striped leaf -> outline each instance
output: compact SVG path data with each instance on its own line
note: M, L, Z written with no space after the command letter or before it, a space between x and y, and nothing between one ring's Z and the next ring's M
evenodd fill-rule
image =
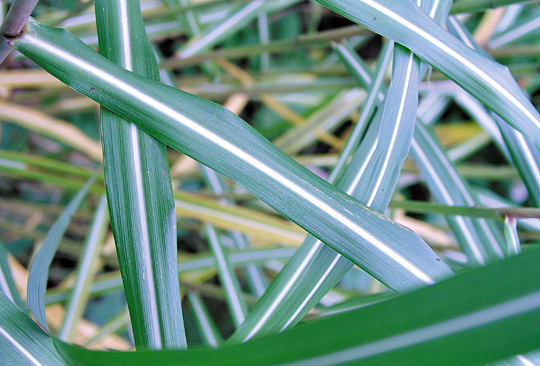
M2 364L9 365L32 366L64 366L69 364L60 357L51 339L30 317L14 304L0 291L0 355Z
M175 268L177 259L176 234L176 218L165 145L109 110L102 108L101 114L105 177L112 226L129 309L136 347L159 349L164 348L186 348L186 342L183 325L178 279ZM148 43L143 25L138 1L121 0L117 2L96 1L96 15L99 41L102 54L121 67L154 80L159 80L157 64Z
M322 4L344 16L368 28L409 48L423 60L454 81L483 103L489 106L507 122L523 133L529 136L540 146L540 115L524 95L508 69L471 49L449 33L426 14L410 0L399 1L389 0L316 0Z
M420 286L431 283L450 274L449 268L433 254L420 260L402 247L403 242L428 249L427 245L415 234L361 205L355 200L313 174L288 157L239 118L223 108L210 102L121 69L96 53L65 31L49 28L30 20L25 34L13 40L12 44L20 51L78 91L100 102L103 106L135 123L162 141L241 184L265 202L392 288ZM366 254L378 261L366 261Z
M63 344L58 344L64 356L85 366L102 365L145 365L149 364L172 365L220 365L224 364L243 365L335 365L349 362L360 365L417 365L421 364L438 365L481 365L532 350L539 345L540 330L537 324L540 319L540 284L537 279L540 274L540 251L535 250L461 275L443 282L400 297L367 307L332 316L283 333L216 350L201 350L157 352L153 351L129 353L91 351Z

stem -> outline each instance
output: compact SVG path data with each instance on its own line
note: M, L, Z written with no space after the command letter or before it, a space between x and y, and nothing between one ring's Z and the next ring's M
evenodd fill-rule
M4 36L14 37L18 35L21 31L25 24L28 18L37 4L38 0L15 0L11 6L5 19L0 28L0 33Z

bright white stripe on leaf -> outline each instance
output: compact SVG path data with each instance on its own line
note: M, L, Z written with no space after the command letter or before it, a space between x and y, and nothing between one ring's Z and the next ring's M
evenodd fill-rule
M536 310L540 305L540 292L535 292L515 299L435 324L386 338L356 347L296 362L286 364L286 366L320 366L340 364L366 358L420 344L426 342L468 331L500 321Z
M318 240L314 245L313 245L304 259L295 269L294 273L289 279L285 286L281 290L279 294L274 298L272 303L267 308L264 314L252 328L250 332L244 337L243 341L247 341L260 331L263 326L282 302L285 297L289 294L293 286L301 275L312 261L314 257L319 251L323 243Z
M192 56L198 52L204 47L208 45L211 41L227 31L233 25L241 21L246 17L253 13L265 4L264 0L255 0L247 5L239 11L228 18L218 26L190 45L179 54L180 58L186 58Z
M109 84L121 90L135 99L175 121L224 149L244 162L267 176L271 179L278 182L313 206L325 212L371 245L409 273L426 284L432 284L436 282L429 276L393 249L388 246L375 236L367 231L335 208L306 190L302 187L277 171L219 135L185 116L168 105L136 88L123 80L116 77L97 67L91 63L77 57L62 49L31 34L27 34L24 38L25 42L56 56L91 74Z
M391 154L396 146L395 142L397 138L397 135L403 121L403 114L407 100L408 90L411 80L412 67L416 63L414 59L414 54L411 52L409 56L408 64L406 70L406 75L404 83L401 87L403 88L397 113L391 136L390 143L382 149L378 149L378 151L385 150L380 153L385 154L382 167L380 168L376 183L372 188L372 192L370 197L366 203L368 207L372 205L383 179L386 174ZM395 106L391 107L395 109Z
M436 169L431 164L431 163L418 143L413 139L411 146L415 153L422 162L422 164L426 169L430 178L432 178L435 184L439 189L439 193L441 194L444 201L447 205L452 206L456 205L455 202L437 173ZM480 265L485 265L485 261L477 245L477 240L471 232L463 217L461 216L457 216L453 218L461 228L462 233L465 235L465 238L474 256Z
M504 224L505 226L505 234L508 248L507 249L508 256L520 254L520 243L519 238L517 232L517 221L515 217L507 216L506 215Z
M32 364L39 366L43 364L35 358L27 349L14 338L12 337L10 333L0 326L0 335L7 340L9 344L10 344L18 351L21 356L27 360Z
M153 343L151 346L157 349L161 349L163 345L160 328L160 318L158 312L158 304L153 270L152 255L150 244L148 221L146 210L145 191L142 168L141 157L141 153L139 143L139 130L135 124L130 123L129 130L132 152L132 157L135 187L137 199L138 212L135 216L139 219L140 231L143 268L141 268L144 272L139 278L146 282L149 308L144 310L149 312L152 320L150 331L152 331L152 335L149 341ZM120 18L117 22L121 28L121 39L123 55L123 67L129 71L133 71L133 63L131 45L130 29L131 21L129 17L128 0L118 0Z
M488 42L488 46L493 49L500 47L517 39L523 36L540 28L540 17L535 17L534 19L505 33L495 37L490 41Z
M518 144L522 153L523 158L527 161L526 165L529 173L533 175L534 182L537 186L540 185L540 171L539 166L540 162L536 160L524 135L515 129L510 129L511 133L515 136L516 140L518 140Z
M310 292L303 301L297 308L286 323L282 328L281 331L284 331L292 322L305 307L307 304L322 285L326 279L330 274L342 257L341 255L336 255L332 261L318 281L313 287Z
M537 366L523 355L517 355L516 358L520 361L526 366Z
M500 84L481 68L473 63L466 57L450 47L443 41L440 40L427 31L421 28L416 24L406 19L397 13L392 9L386 7L374 0L362 0L362 2L392 19L425 39L475 73L480 78L484 81L485 88L495 90L507 99L529 119L536 127L540 128L540 122L535 115L530 112L513 94L507 91L505 87Z

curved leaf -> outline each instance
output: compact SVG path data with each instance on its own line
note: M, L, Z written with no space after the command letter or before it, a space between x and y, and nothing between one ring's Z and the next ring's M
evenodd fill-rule
M540 320L540 269L538 265L540 251L535 250L461 275L403 296L367 307L332 316L279 334L216 350L164 351L144 351L135 353L97 352L57 343L64 356L80 365L146 365L150 364L169 365L282 365L332 365L350 362L359 365L481 365L535 349L539 347L540 329L537 325Z
M33 321L19 308L15 305L0 291L0 359L3 365L38 366L62 366L69 365L59 355L50 337Z
M176 271L177 252L175 207L166 152L166 146L121 117L102 107L101 114L105 179L112 226L134 334L136 347L165 348L186 348L186 343L183 322L178 278ZM97 27L101 53L115 63L124 68L154 80L159 80L159 72L155 58L147 40L141 17L139 1L114 1L96 1Z
M527 99L513 78L508 69L471 49L449 33L426 14L410 0L395 1L391 0L316 0L322 4L344 16L370 29L403 45L411 50L426 62L454 81L483 103L489 106L507 122L523 133L529 136L540 146L540 115Z
M28 22L27 33L11 41L17 49L78 91L98 101L105 107L136 123L157 138L239 183L277 210L392 288L411 287L431 284L452 272L433 252L430 260L420 260L402 247L403 242L426 248L426 244L415 234L361 205L355 200L316 176L287 156L235 115L222 107L200 98L139 76L119 68L90 49L68 33L40 25L33 20ZM368 262L364 259L366 255L377 260Z

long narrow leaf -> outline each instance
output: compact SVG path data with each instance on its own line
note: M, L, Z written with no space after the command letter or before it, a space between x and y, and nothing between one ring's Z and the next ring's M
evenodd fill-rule
M23 308L24 306L17 289L12 275L8 261L8 252L4 244L0 242L0 291L10 300L19 307Z
M106 188L110 205L111 220L131 318L136 346L154 348L185 348L186 344L181 307L178 278L176 274L176 219L165 145L107 109L102 108L101 113ZM122 67L155 80L159 80L157 64L146 37L140 13L139 2L122 0L117 2L105 1L96 2L97 25L101 51L108 58Z
M82 202L88 190L95 179L95 176L88 180L86 184L81 189L70 202L64 211L50 229L38 253L34 259L30 267L27 290L27 298L28 306L32 313L43 328L48 330L45 313L44 299L49 269L61 239L65 232L70 222L73 215Z
M77 275L71 296L66 305L66 313L63 324L58 333L58 337L63 340L72 342L77 328L77 326L84 312L89 295L90 286L96 270L96 266L102 246L107 227L109 223L106 198L103 194L97 206L96 211L85 245L84 251L77 269Z
M221 107L202 99L144 78L119 68L94 52L68 33L40 25L34 21L29 21L26 34L10 41L17 49L78 91L99 101L105 107L125 117L171 146L237 181L264 201L392 288L420 286L431 283L450 274L449 268L433 254L430 259L419 260L402 246L403 241L418 248L427 248L426 244L414 233L367 209L356 201L316 176L285 155L239 118ZM364 259L367 252L378 261L370 263Z
M64 356L85 366L100 365L145 365L149 364L170 365L255 365L335 365L349 362L360 365L481 365L535 349L540 346L540 329L537 324L540 319L540 269L538 265L540 251L536 250L481 268L409 294L371 306L332 316L292 330L239 345L212 350L205 350L125 353L109 352L94 352L63 344L57 345L62 349Z
M540 146L540 115L527 99L513 78L508 69L476 52L468 47L446 31L419 8L410 0L399 1L387 0L317 0L317 1L344 16L366 27L407 47L425 61L461 86L477 99L490 107L510 124L523 133L529 136Z
M329 179L361 202L380 212L385 210L392 196L402 164L407 156L414 128L417 105L417 91L419 80L419 60L403 47L399 46L395 51L392 81L384 107L380 109L365 139L353 158L344 176L340 179L341 171L351 152L358 145L360 134L356 127L342 152L337 165ZM308 237L302 246L275 281L265 297L259 302L242 328L231 338L230 342L244 341L258 334L268 334L274 331L281 331L298 322L343 276L353 266L350 262L312 237ZM362 65L346 47L337 47L337 50L357 79L367 78L372 82L371 89L359 122L363 124L370 118L376 98L382 94L382 79L391 51L388 44L382 49L376 77L372 78L368 73L363 71ZM448 11L449 2L441 2L432 8L434 14L443 14ZM424 2L425 9L431 9L433 4ZM427 253L412 250L420 257Z
M62 366L69 365L59 355L50 337L19 308L10 301L4 294L0 292L0 362L4 365L37 366Z

